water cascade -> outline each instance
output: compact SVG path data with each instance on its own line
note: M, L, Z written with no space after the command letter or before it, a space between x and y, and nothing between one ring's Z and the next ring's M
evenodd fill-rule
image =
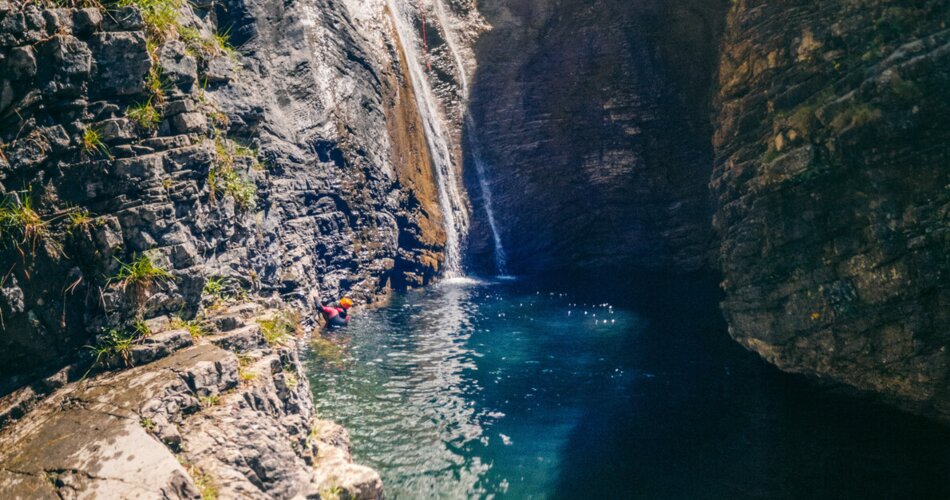
M402 10L397 7L395 0L387 0L387 5L392 15L399 40L403 47L411 81L415 94L417 108L423 122L425 135L435 169L440 204L445 222L446 239L444 277L449 278L464 276L461 261L461 238L468 231L469 217L460 188L448 141L448 135L439 116L438 105L427 82L424 69L418 58L417 41Z
M465 113L464 126L471 148L471 156L475 167L476 175L482 194L483 203L494 244L494 254L497 273L502 276L507 275L507 257L502 243L498 226L494 215L491 190L487 179L485 166L475 124L470 114ZM470 96L466 69L457 47L454 33L450 30L441 0L435 0L434 4L437 18L443 29L445 41L454 59L459 75L462 98L467 100Z

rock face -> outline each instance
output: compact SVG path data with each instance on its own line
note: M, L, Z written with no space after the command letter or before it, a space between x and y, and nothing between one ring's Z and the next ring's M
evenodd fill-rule
M182 6L174 33L160 33L133 7L105 15L97 9L39 9L30 5L0 3L0 188L5 215L2 228L0 298L0 395L23 383L19 376L38 367L61 367L101 330L176 311L193 315L205 283L212 277L259 296L278 295L307 309L322 295L333 297L346 291L366 302L391 287L420 286L433 279L441 264L444 234L419 119L395 43L371 51L344 9L319 2L250 1L219 4L212 10ZM120 268L143 254L173 277L142 290L124 286ZM212 35L226 30L239 51L220 44Z
M187 332L167 328L169 321L209 321L210 308L221 299L281 301L306 315L320 299L346 294L367 303L391 289L428 284L442 268L445 237L427 145L401 46L391 34L371 39L354 24L349 6L322 0L293 2L250 0L197 5L186 2L148 2L136 7L42 9L32 3L0 3L0 334L0 428L5 428L0 488L17 496L139 496L194 497L210 483L226 497L319 497L335 494L374 498L382 493L377 474L351 464L345 431L326 421L316 425L294 345L279 349L259 345L260 328L220 322L216 329L229 332L195 347ZM132 363L136 368L77 384L94 360L96 369ZM242 368L231 351L254 358L255 383L238 383ZM104 361L103 352L122 352L122 360Z
M269 344L254 318L265 318L279 313L247 303L219 314L216 323L230 329L197 340L194 346L188 331L169 331L153 335L152 343L168 348L157 362L63 386L0 437L0 481L6 498L127 498L138 497L187 498L322 498L331 495L370 499L382 497L382 484L377 472L351 463L347 432L333 423L314 419L309 387L296 354L295 338L286 339L287 345ZM185 335L187 346L171 340Z
M478 140L491 173L490 182L513 272L616 270L645 269L669 272L695 271L708 265L706 260L712 239L707 189L712 155L708 109L725 2L681 1L575 1L519 0L479 2L479 9L492 27L474 45L478 68L472 87L471 113L477 126ZM483 256L492 254L484 224L473 231L473 251ZM478 193L477 184L470 182L470 192Z
M733 338L783 369L844 383L874 393L906 409L950 421L950 190L950 118L946 89L950 83L950 5L942 1L904 2L772 2L739 0L729 14L720 70L715 139L717 158L711 185L717 202L715 225L721 237L720 259L726 296L723 306Z
M45 8L0 0L0 427L0 486L15 497L163 495L190 499L213 487L225 497L321 497L335 493L379 497L379 476L350 462L344 429L315 419L295 347L263 344L255 307L213 320L217 335L196 343L189 332L170 327L170 317L206 313L215 296L286 303L306 312L322 297L348 292L366 302L392 288L426 285L441 271L448 240L436 164L464 164L473 202L455 201L452 217L474 212L469 251L479 268L488 270L494 246L483 208L486 182L513 273L722 270L725 314L734 338L784 370L808 374L870 392L911 411L950 421L950 220L949 117L950 7L945 1L758 1L482 0L430 0L413 6L382 0L227 0L202 6L182 5L170 25L152 8ZM83 381L82 346L129 340L122 358L97 367L137 366ZM444 126L443 148L433 148L432 123ZM425 61L425 89L412 83L418 79L419 61ZM482 160L488 177L478 179L475 159Z

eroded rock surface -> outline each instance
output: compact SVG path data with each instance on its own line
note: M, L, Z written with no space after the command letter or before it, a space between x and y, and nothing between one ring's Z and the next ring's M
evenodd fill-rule
M260 297L278 295L307 309L321 297L347 293L368 302L392 287L420 286L432 280L441 266L444 237L430 166L412 94L396 44L372 46L351 22L347 8L322 2L283 2L251 0L199 7L184 3L178 17L177 34L158 41L137 9L41 9L31 4L0 2L0 193L5 207L29 204L43 223L40 231L25 235L17 228L4 228L0 288L0 395L37 376L36 367L55 369L72 359L101 332L137 319L177 312L193 314L207 280L223 278ZM173 276L144 290L115 280L120 268L144 253ZM132 111L148 103L155 109L155 121L137 119ZM217 47L213 34L228 32L235 50ZM85 221L72 222L75 214L87 214Z
M217 495L223 498L321 498L331 493L352 498L381 498L383 486L376 471L352 463L346 431L332 423L314 418L309 387L296 354L296 339L288 339L286 345L268 345L255 318L276 314L271 310L245 305L222 313L231 329L197 340L197 345L182 346L173 340L164 343L173 352L156 362L66 385L35 407L28 415L0 435L0 484L6 498L129 498L133 497L196 498ZM237 346L231 351L218 345Z
M723 306L733 338L783 369L844 383L878 395L906 409L950 421L950 190L950 127L947 89L950 84L950 5L941 1L908 2L850 1L806 2L743 1L736 2L729 15L721 66L716 136L717 162L711 185L719 205L714 222L721 236L720 256L726 296Z

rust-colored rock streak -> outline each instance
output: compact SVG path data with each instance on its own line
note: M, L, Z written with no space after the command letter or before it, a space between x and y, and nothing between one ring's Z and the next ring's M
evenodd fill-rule
M417 274L401 276L412 285L421 285L437 273L443 259L440 249L444 247L446 239L432 164L424 134L424 128L415 105L416 101L410 80L403 48L393 27L391 37L395 47L394 62L398 62L398 67L384 73L384 99L387 130L391 146L390 155L399 183L412 193L415 206L410 209L410 216L419 231L411 235L417 244L412 246L420 252L418 260L428 272L421 276Z

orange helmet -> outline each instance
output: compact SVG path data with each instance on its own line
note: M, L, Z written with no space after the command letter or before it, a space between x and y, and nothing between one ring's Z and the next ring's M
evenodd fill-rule
M349 298L344 297L346 298L341 299L340 302L341 307L347 309L353 306L353 301Z

